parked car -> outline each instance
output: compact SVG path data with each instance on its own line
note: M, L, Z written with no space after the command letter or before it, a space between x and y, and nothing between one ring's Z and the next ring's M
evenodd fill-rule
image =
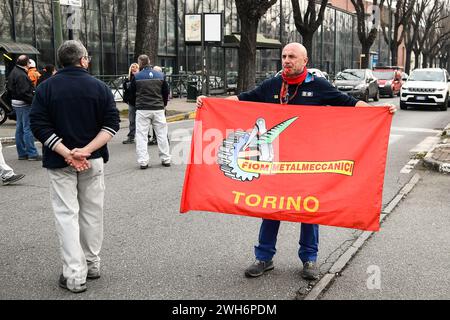
M400 95L400 91L402 84L402 74L400 70L392 69L387 67L385 68L374 68L373 72L374 76L378 79L377 81L380 95L386 95L390 97L394 97L394 95Z
M327 79L329 82L329 77L327 73L320 70L321 69L313 68L307 68L308 72L317 77L319 77ZM275 77L281 75L281 74L283 70L279 70L275 75Z
M375 102L379 100L379 91L377 82L377 78L375 77L370 69L345 69L337 74L335 78L334 85L338 90L348 94L358 99L362 100L366 102L371 98L373 98Z
M450 76L447 70L439 68L427 68L423 69L416 69L412 71L408 78L408 79L401 89L400 106L401 109L405 110L410 106L412 107L417 106L436 107L443 111L447 110L449 102L450 82Z

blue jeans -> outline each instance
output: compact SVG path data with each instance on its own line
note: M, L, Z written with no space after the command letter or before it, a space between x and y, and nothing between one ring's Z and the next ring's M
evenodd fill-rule
M255 248L255 255L257 260L264 261L271 261L276 252L276 246L277 236L280 224L280 221L263 219L260 229L259 238L259 244ZM300 259L303 263L307 261L316 261L318 253L319 233L319 227L315 224L311 224L301 223L300 238L299 243L300 247L298 253Z
M16 114L16 131L15 136L17 152L19 157L26 157L30 158L38 156L38 152L35 146L34 139L30 126L30 116L31 106L25 106L21 107L14 107Z

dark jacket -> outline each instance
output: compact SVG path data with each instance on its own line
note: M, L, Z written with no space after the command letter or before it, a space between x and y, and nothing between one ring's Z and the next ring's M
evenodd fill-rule
M163 110L167 104L169 93L169 87L166 81L163 73L154 70L149 67L147 67L135 75L135 76L131 81L130 92L136 96L136 105L135 103L136 110Z
M47 168L62 168L67 166L62 156L53 151L57 144L62 141L66 147L70 149L83 147L93 140L102 129L113 136L119 129L119 114L110 88L104 83L93 77L84 69L80 67L65 67L55 75L39 85L36 91L36 95L33 101L30 116L30 124L33 134L43 145L43 166ZM91 158L103 158L106 163L110 156L106 145L92 153Z
M289 95L291 99L288 104L298 105L337 106L355 106L358 100L346 94L341 92L334 87L324 78L316 77L309 73L303 83L298 87L295 85L289 85ZM272 103L279 104L280 102L280 97L279 97L282 85L282 75L263 81L261 85L250 91L239 94L238 99L242 101L248 101Z
M37 81L37 85L39 85L46 80L50 78L53 74L50 72L43 72L41 76Z
M134 77L133 73L131 76L131 80L130 81L127 77L124 81L123 84L123 101L128 104L132 106L135 106L136 102L136 98L135 94L136 93L131 91L131 81Z
M30 79L29 78L26 70L16 65L11 72L8 77L8 81L7 88L10 93L12 99L17 100L24 101L26 104L31 105L33 98L34 92L34 88Z

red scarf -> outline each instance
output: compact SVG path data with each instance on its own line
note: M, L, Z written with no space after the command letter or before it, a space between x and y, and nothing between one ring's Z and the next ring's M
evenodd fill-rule
M280 94L280 103L282 104L286 104L296 96L298 88L304 81L306 78L308 73L307 69L305 65L303 72L301 73L297 76L293 77L289 77L286 75L284 69L281 75L283 80L283 81ZM289 85L297 85L296 89L292 97L289 97L289 90L288 92Z

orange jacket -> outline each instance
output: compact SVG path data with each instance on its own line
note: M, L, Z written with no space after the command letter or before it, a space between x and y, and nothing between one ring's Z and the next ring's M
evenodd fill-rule
M38 79L42 76L41 75L37 70L36 68L29 68L28 71L28 76L30 79L34 87L36 87Z

